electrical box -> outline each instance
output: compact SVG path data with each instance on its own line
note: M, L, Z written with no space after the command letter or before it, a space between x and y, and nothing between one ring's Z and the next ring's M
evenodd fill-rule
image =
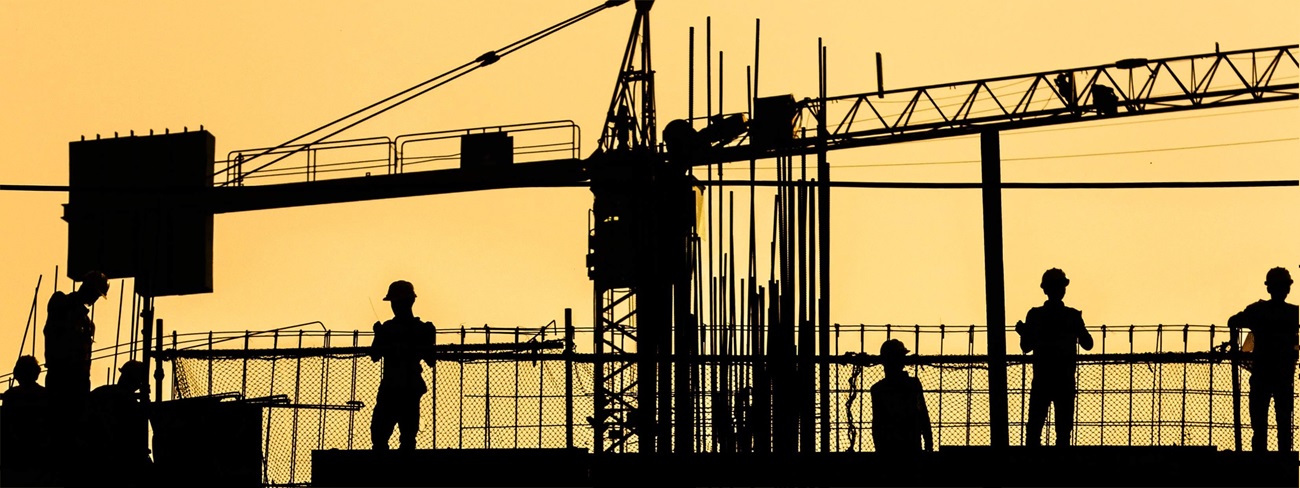
M78 281L89 270L99 270L110 278L135 277L137 291L144 296L164 296L212 292L212 260L213 214L205 199L213 181L215 138L205 130L161 135L120 137L72 142L69 146L69 199L62 216L68 223L68 277Z
M780 95L776 96L759 98L755 100L755 111L753 119L750 123L750 136L752 145L761 148L773 148L786 146L793 141L797 132L797 124L799 113L799 108L792 95Z
M503 167L513 165L513 138L506 132L488 132L490 133L468 134L461 137L461 169L477 169Z

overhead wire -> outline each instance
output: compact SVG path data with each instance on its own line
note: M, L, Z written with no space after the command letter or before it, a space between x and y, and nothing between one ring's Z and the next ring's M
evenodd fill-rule
M1284 142L1300 140L1300 137L1279 138L1188 146L1180 146L1091 153L1063 154L1033 156L1009 158L1002 158L1002 162L1017 161L1027 161L1134 154L1204 149ZM835 164L834 168L856 168L918 166L968 164L979 163L981 160L950 160L948 161L922 161L887 163L843 164ZM53 185L20 185L0 184L0 191L18 191L63 192L68 191L69 186ZM768 166L755 166L755 169L763 169L768 170L777 168ZM555 185L559 186L584 186L582 185ZM324 170L321 172L337 171L339 170ZM258 175L249 177L267 176L271 175Z
M1012 158L1001 158L1002 162L1059 159L1144 153L1202 149L1283 142L1300 140L1300 136L1284 138L1232 142L1190 146L1181 146L1092 153L1062 154L1033 156ZM833 165L834 168L854 168L877 167L912 166L945 165L980 163L979 159L973 160L923 161L888 163L839 164ZM769 166L756 166L756 169L769 170L777 168ZM976 137L974 136L961 136L965 137Z
M1002 162L1015 161L1024 161L1058 159L1144 153L1202 149L1293 141L1300 140L1300 136L1285 138L1269 139L1189 146L1183 146L1117 151L1090 153L1047 155L1011 158L1001 158ZM836 167L865 167L888 166L909 166L980 163L980 160L956 160L954 161L937 161L869 164L855 165L839 165Z

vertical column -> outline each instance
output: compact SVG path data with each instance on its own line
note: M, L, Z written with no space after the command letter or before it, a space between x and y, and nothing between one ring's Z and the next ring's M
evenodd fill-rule
M987 344L989 367L989 401L990 443L992 447L1006 447L1009 442L1008 423L1005 328L1006 324L1004 278L1002 214L999 132L988 131L981 134L981 154L986 300L986 312L988 332Z
M162 395L164 374L161 354L163 350L163 319L156 319L156 330L154 335L155 345L155 353L154 357L155 365L153 376L155 380L155 402L162 402Z
M823 358L829 358L831 349L830 338L830 207L830 174L826 143L828 135L826 124L827 73L828 57L827 49L823 46L821 50L822 63L820 81L820 97L817 121L818 129L817 174L818 181L816 210L817 214L818 266L819 264L817 288L819 295L816 305L819 334L820 351ZM823 452L830 452L830 386L829 379L830 363L826 362L821 367L820 385L821 394L820 409L822 414L820 445Z
M565 411L566 419L565 423L566 447L572 449L574 445L573 402L573 363L575 351L575 332L572 320L572 308L566 308L564 312L564 327L565 385Z
M594 285L593 310L594 314L593 329L593 428L592 451L596 456L604 452L604 437L606 430L605 422L606 416L604 401L606 393L604 383L604 369L605 369L603 336L605 330L601 297L604 291L598 281Z
M674 360L670 362L675 385L673 392L673 420L675 452L689 453L694 451L694 432L693 428L694 414L692 393L696 390L691 377L692 370L695 366L698 329L690 308L690 272L694 265L694 260L689 251L683 251L681 255L687 257L679 266L673 286L674 342L671 349ZM679 244L684 250L690 246L690 236L681 236ZM694 205L693 191L689 201L692 209ZM693 211L686 216L693 217Z

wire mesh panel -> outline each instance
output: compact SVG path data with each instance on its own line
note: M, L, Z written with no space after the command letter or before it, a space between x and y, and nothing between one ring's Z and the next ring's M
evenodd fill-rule
M349 334L343 339L355 347L330 347L329 337L315 343L273 337L272 349L247 350L240 356L183 356L174 360L174 388L178 399L235 393L263 404L263 478L270 485L310 483L311 451L322 449L370 449L374 401L382 376L382 362L372 361L358 345L369 341ZM592 447L593 440L595 356L570 352L437 353L433 366L423 367L423 377L431 392L421 397L417 449L539 448ZM1099 347L1078 357L1071 444L1123 446L1184 445L1236 449L1238 427L1233 394L1233 364L1223 351L1188 352L1186 335L1174 353L1163 352L1158 335L1151 341L1128 333L1097 334ZM901 336L923 355L909 357L904 370L921 381L936 446L978 446L990 443L988 360L978 348L976 328L927 330L917 325ZM774 412L761 412L758 382L771 373L756 374L755 357L706 354L673 365L691 369L689 386L672 383L672 389L689 388L689 412L674 407L674 428L690 428L693 452L743 452L770 449L773 432L760 424ZM862 329L837 335L837 355L816 358L814 379L826 374L828 387L813 389L811 414L828 420L829 430L815 430L835 452L874 450L870 387L885 377L878 356L863 352L898 331ZM1033 433L1027 430L1034 372L1028 355L1008 356L1007 381L1009 440L1024 445ZM1250 371L1239 367L1241 449L1250 450ZM524 344L528 334L496 328L480 344ZM604 356L603 365L635 375L634 355ZM1056 413L1050 410L1041 432L1044 444L1056 444ZM1277 423L1270 408L1268 447L1277 450ZM940 340L927 342L922 335L935 332ZM386 441L396 448L395 434ZM624 396L636 399L634 388Z
M271 484L309 483L311 451L322 449L370 449L373 409L383 365L363 356L320 356L293 358L207 359L179 359L175 361L177 397L184 398L226 393L241 393L244 398L283 397L267 403L263 419L264 483ZM568 446L566 400L565 361L558 359L529 361L485 360L441 360L424 369L424 379L432 392L422 396L416 448L560 448ZM591 415L591 365L581 363L574 368L573 418L581 420ZM574 426L574 446L589 447L592 439L591 427L579 421ZM396 430L387 442L393 449L398 446ZM206 390L211 378L212 391Z

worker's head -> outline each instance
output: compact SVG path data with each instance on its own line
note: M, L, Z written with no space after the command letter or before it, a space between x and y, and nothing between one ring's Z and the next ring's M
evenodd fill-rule
M119 385L125 386L134 391L141 389L146 384L148 372L146 366L143 362L136 360L129 360L118 369L120 374L117 383Z
M109 284L105 274L98 271L89 271L83 275L78 291L87 304L92 304L99 299L106 297L109 288Z
M1041 280L1040 286L1044 292L1050 299L1059 300L1064 297L1066 288L1069 284L1069 280L1061 269L1055 268L1051 268L1043 273Z
M887 368L891 368L901 366L902 359L910 352L900 340L896 339L890 339L883 342L880 348L881 363Z
M14 367L13 375L20 385L26 385L35 384L40 373L40 366L36 358L30 355L25 355L18 358Z
M408 315L416 297L413 286L410 282L403 280L399 280L391 283L383 300L390 302L394 314L401 316Z
M1280 267L1274 267L1267 272L1265 284L1269 293L1274 299L1279 300L1285 299L1289 293L1291 287L1292 281L1290 274L1287 269Z

